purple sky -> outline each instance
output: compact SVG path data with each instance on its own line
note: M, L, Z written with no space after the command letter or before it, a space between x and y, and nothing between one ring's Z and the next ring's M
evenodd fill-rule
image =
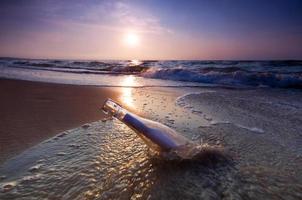
M208 0L184 1L172 0L168 1L152 0L113 1L109 0L79 1L23 0L1 0L0 5L0 56L39 58L96 59L246 59L302 59L302 1L298 0L245 0ZM135 46L129 37L130 32L136 40Z

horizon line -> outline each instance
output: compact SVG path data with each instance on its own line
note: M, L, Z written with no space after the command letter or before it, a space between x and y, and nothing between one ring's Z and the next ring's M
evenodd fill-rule
M281 58L275 59L277 58L259 59L129 59L125 58L121 59L115 58L108 58L104 59L100 58L101 59L91 58L86 59L82 58L39 58L23 57L5 56L0 56L0 59L16 59L23 60L21 59L34 60L70 60L89 61L104 61L125 60L123 61L127 60L132 61L130 60L149 61L302 61L302 58L297 59L289 58L285 58L279 59Z

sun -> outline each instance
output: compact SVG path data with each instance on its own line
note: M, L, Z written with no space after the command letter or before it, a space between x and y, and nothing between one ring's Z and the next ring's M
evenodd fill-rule
M129 33L125 34L124 39L124 43L129 47L135 47L139 45L140 43L140 39L137 33L133 32L127 32Z

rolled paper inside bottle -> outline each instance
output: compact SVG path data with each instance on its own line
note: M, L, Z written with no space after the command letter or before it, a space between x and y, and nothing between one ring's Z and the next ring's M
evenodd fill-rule
M153 128L148 127L142 122L134 116L130 115L132 114L127 113L124 117L123 120L125 123L131 127L132 127L148 138L153 142L165 150L173 149L177 147L179 146L174 142L172 138L171 138L167 135L162 133L160 130Z

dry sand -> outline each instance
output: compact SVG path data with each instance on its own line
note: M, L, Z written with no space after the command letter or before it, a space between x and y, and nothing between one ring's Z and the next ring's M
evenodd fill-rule
M0 108L0 163L3 163L7 159L40 142L57 134L62 131L76 127L82 124L98 120L105 116L100 110L102 104L108 97L116 100L117 92L110 89L90 86L82 86L42 83L26 81L0 79L0 91L1 95Z

